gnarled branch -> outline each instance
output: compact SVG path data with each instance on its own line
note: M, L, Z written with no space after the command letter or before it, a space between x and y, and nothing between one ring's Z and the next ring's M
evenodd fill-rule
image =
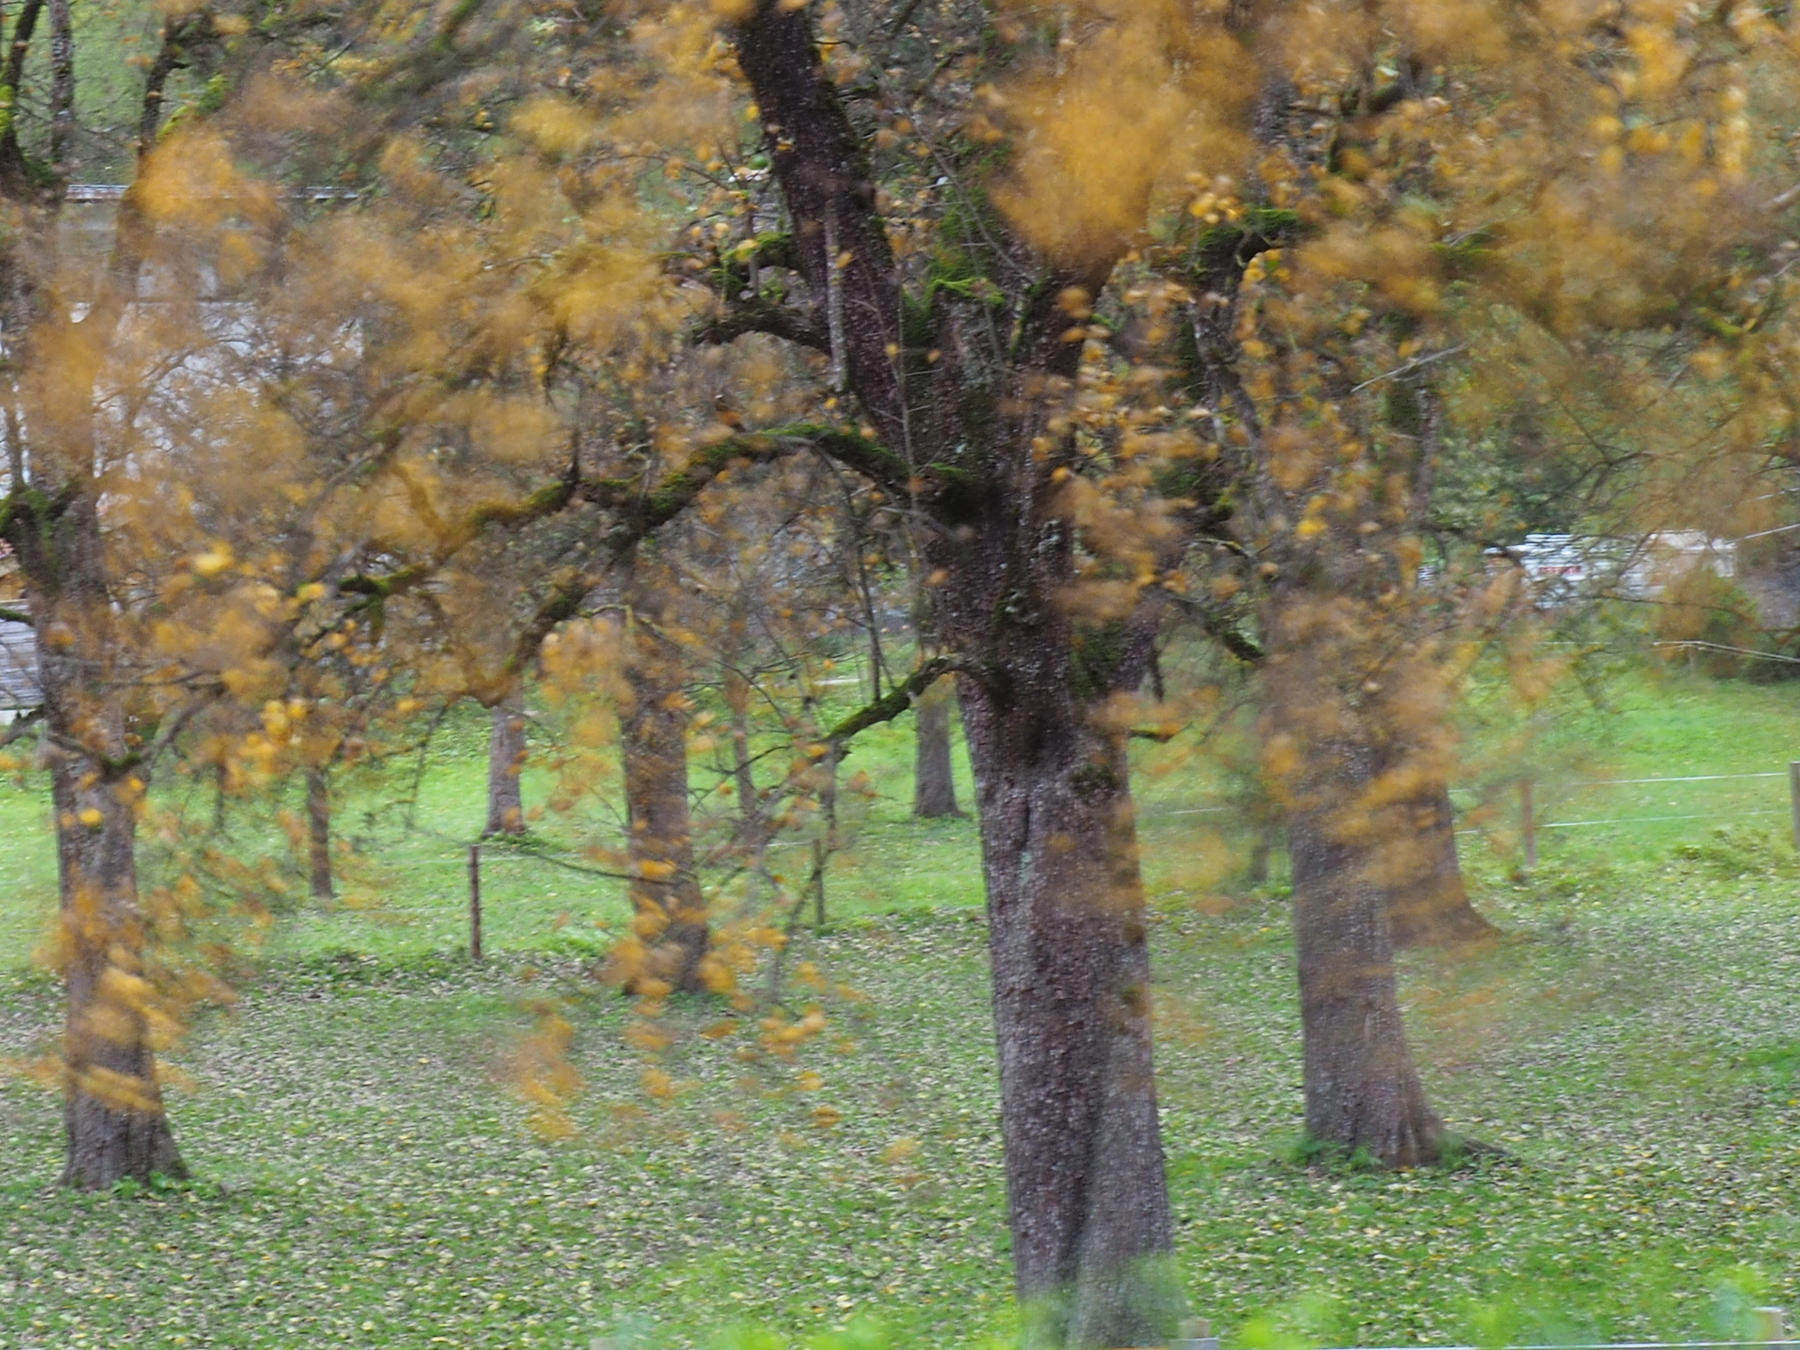
M804 312L792 307L759 299L729 304L722 313L698 325L690 335L693 342L703 345L724 345L744 335L755 333L766 334L817 351L830 352L829 334Z
M846 753L848 743L856 734L873 726L893 720L909 709L936 680L947 674L963 672L984 683L992 677L986 666L952 655L944 655L929 660L880 698L840 721L827 732L825 739L839 759Z

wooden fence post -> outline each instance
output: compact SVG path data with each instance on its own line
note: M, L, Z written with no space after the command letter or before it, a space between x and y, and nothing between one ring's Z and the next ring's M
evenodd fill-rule
M470 935L469 952L471 960L477 962L483 960L482 939L482 913L480 889L480 845L470 845L468 854Z
M1535 868L1538 863L1536 828L1532 782L1529 778L1520 780L1521 834L1526 868Z

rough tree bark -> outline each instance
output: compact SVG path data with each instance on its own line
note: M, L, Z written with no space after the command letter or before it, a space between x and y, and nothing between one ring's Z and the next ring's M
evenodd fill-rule
M1121 730L1096 715L1107 698L1141 679L1150 645L1142 631L1111 631L1088 646L1061 602L1075 578L1066 439L1047 431L1048 409L1078 369L1080 346L1062 339L1069 322L1058 302L1077 292L1096 297L1110 274L1114 252L1069 271L1046 263L1015 238L1003 243L1019 276L1012 336L1000 373L965 369L958 353L967 349L954 298L939 290L914 307L919 327L902 332L902 281L885 232L865 151L821 62L807 9L777 0L756 0L733 34L739 65L751 85L794 230L794 263L829 322L798 325L828 334L832 365L855 395L874 436L822 438L822 449L935 517L925 548L929 567L942 570L940 638L981 674L958 677L979 802L1001 1081L1001 1111L1016 1288L1040 1343L1087 1347L1159 1344L1173 1331L1179 1297L1167 1278L1172 1232L1152 1066L1146 925Z
M1436 1162L1440 1154L1442 1125L1427 1103L1408 1048L1399 1007L1383 890L1368 877L1373 860L1331 809L1297 811L1289 821L1304 1047L1305 1114L1308 1137L1397 1168Z
M147 1185L155 1175L186 1176L158 1089L149 1016L156 995L143 976L144 929L136 890L135 827L145 788L128 733L114 668L121 648L114 638L95 490L77 490L58 506L16 487L6 510L7 535L19 555L32 589L45 717L51 752L61 911L61 964L66 987L64 1045L66 1158L62 1184L98 1190L128 1179Z
M500 834L521 834L525 832L521 783L522 771L527 753L526 728L522 689L516 688L490 710L491 724L487 785L487 818L482 837Z
M1041 1320L1045 1341L1085 1347L1151 1344L1167 1336L1177 1298L1159 1261L1173 1241L1152 1060L1147 930L1124 745L1118 734L1099 730L1072 694L1066 672L1044 662L998 690L964 679L965 728L975 769L989 912L994 1005L1001 1069L1002 1120L1016 1284L1022 1301Z
M329 900L335 895L331 855L331 802L328 770L321 766L306 768L310 893L314 899Z
M620 715L621 747L629 820L628 852L635 934L644 954L622 978L633 992L651 992L659 985L690 992L704 988L703 965L710 943L706 905L695 873L687 767L688 701L683 690L685 669L679 649L660 629L661 607L653 579L638 578L632 587L633 609L625 676L631 699Z
M1439 780L1403 807L1409 840L1406 874L1390 884L1387 898L1388 918L1392 943L1395 951L1418 947L1456 947L1497 937L1499 931L1471 905L1461 871L1455 835L1455 816L1447 786Z
M950 680L940 680L922 695L915 706L916 728L915 787L914 816L926 819L960 817L962 813L956 799L952 754L951 715L955 690Z
M1394 970L1387 870L1410 822L1406 811L1375 792L1382 769L1383 728L1394 724L1397 712L1381 695L1355 686L1356 672L1370 668L1359 642L1374 619L1342 594L1311 594L1299 585L1277 588L1269 613L1264 719L1275 761L1289 761L1278 785L1286 797L1302 1019L1306 1132L1312 1140L1396 1168L1436 1163L1441 1153L1442 1127L1426 1100L1405 1036Z

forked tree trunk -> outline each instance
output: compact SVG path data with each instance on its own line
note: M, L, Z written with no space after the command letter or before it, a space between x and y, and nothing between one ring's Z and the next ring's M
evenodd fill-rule
M1390 934L1395 951L1416 947L1456 947L1497 937L1500 932L1471 905L1461 871L1455 835L1455 816L1447 785L1437 782L1406 808L1404 823L1408 837L1404 874L1390 883L1387 903Z
M629 819L628 852L636 947L622 978L634 992L656 992L662 987L695 992L703 987L703 963L709 948L708 917L694 867L687 769L688 702L683 691L684 668L678 651L649 624L634 623L625 670L631 705L621 711L621 744Z
M330 900L334 893L331 852L331 802L328 772L324 767L307 767L306 774L310 893L314 899Z
M158 995L144 978L144 926L139 909L135 860L135 824L144 789L126 739L125 716L111 674L119 650L112 638L98 511L91 493L83 493L50 518L26 517L13 537L33 588L45 722L55 748L52 773L61 909L61 965L67 993L64 1041L66 1157L62 1184L99 1190L129 1179L147 1185L155 1175L177 1178L187 1175L166 1117L156 1076L149 1014Z
M951 717L954 686L949 679L941 679L924 692L915 705L916 729L915 790L914 815L926 819L962 816L956 799L952 754Z
M487 816L483 837L499 834L523 834L526 829L523 812L521 777L527 754L526 725L522 689L516 689L492 708L487 787Z

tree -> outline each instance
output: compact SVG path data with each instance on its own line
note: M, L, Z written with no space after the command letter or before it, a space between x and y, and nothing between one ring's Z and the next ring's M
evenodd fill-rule
M872 434L820 437L820 449L912 506L929 524L925 561L940 572L941 638L955 654L983 833L1014 1265L1021 1302L1039 1311L1047 1341L1085 1346L1143 1343L1168 1333L1175 1306L1159 1271L1173 1244L1150 1050L1148 955L1125 754L1126 729L1105 716L1114 695L1133 691L1143 674L1155 625L1133 604L1105 624L1082 623L1063 596L1080 578L1074 501L1060 488L1078 459L1068 425L1055 414L1080 373L1085 329L1070 338L1125 249L1124 230L1101 230L1064 248L1039 250L969 191L960 233L947 231L944 247L983 259L979 272L960 288L903 269L891 246L866 138L857 129L823 60L807 9L762 1L738 6L730 36L754 101L793 232L776 245L752 244L772 264L778 251L812 296L810 313L760 312L756 293L740 322L782 335L822 334L831 380L853 395ZM991 343L990 303L1005 315L1010 341Z
M114 602L118 583L109 561L100 503L109 468L92 379L108 360L135 295L148 235L133 197L122 204L112 252L83 316L73 314L67 288L75 278L57 252L57 217L68 180L75 93L70 9L51 0L47 163L28 154L12 117L0 135L0 191L15 222L0 272L0 306L11 349L7 420L11 473L0 529L18 556L32 598L55 808L61 924L60 960L66 988L64 1059L66 1158L62 1183L89 1189L186 1173L162 1106L153 1056L169 1019L145 967L145 919L137 893L136 830L152 759L124 697L137 672ZM164 82L174 64L209 42L211 22L186 16L168 21L144 91L138 167L143 170L159 125ZM16 19L8 63L9 89L18 90L41 6L33 3Z
M1744 319L1774 315L1773 262L1738 270L1727 258L1765 257L1783 198L1754 186L1749 92L1791 87L1793 66L1773 27L1744 12L1742 25L1714 28L1668 12L1634 13L1623 31L1592 15L1541 23L1520 11L1471 6L1448 28L1424 13L1332 11L1300 38L1279 9L1244 8L1227 21L1259 59L1252 155L1191 204L1208 229L1156 254L1192 278L1191 346L1219 456L1237 464L1236 583L1251 588L1268 665L1266 768L1289 813L1304 1027L1308 1129L1322 1142L1400 1166L1434 1159L1440 1134L1405 1045L1392 971L1394 884L1412 868L1425 878L1443 872L1448 709L1486 634L1478 601L1462 612L1437 600L1459 587L1422 584L1422 568L1479 575L1479 552L1430 551L1434 495L1450 435L1474 441L1497 410L1528 404L1550 409L1631 513L1703 515L1718 505L1669 495L1703 464L1725 481L1780 449L1794 420ZM1621 453L1616 441L1627 428L1648 450ZM1733 370L1729 392L1695 372ZM1434 825L1432 841L1417 843L1421 817Z
M935 684L920 695L916 708L915 784L913 814L923 820L963 815L957 804L952 756L952 705L955 695L952 683L946 680Z
M330 900L334 895L333 875L331 856L331 805L329 773L325 768L309 766L305 771L308 842L308 877L310 893L315 900Z
M628 968L627 984L637 992L655 992L665 987L693 993L705 988L703 964L709 945L707 908L696 869L689 795L687 741L690 703L685 692L686 666L679 644L663 629L669 617L669 588L666 578L642 575L651 570L640 560L627 591L627 647L624 674L630 700L620 711L620 737L628 815L627 855L630 865L634 928L648 955Z
M526 829L521 784L522 771L527 752L526 721L522 688L516 688L490 709L491 725L487 787L487 815L483 836L523 833Z

